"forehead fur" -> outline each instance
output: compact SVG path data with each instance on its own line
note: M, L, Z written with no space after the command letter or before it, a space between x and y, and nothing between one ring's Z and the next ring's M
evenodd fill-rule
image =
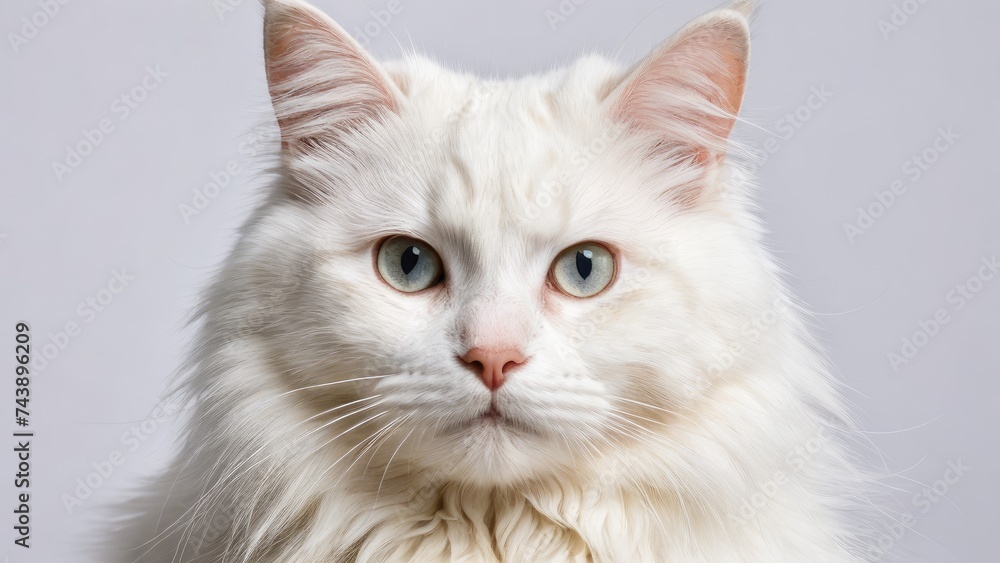
M477 128L494 126L495 132L508 131L504 138L519 146L525 139L520 134L556 126L570 130L586 130L590 128L610 87L622 78L622 71L616 64L596 56L583 57L567 67L554 70L546 74L532 75L506 80L492 80L465 73L451 71L419 55L412 55L399 61L385 64L386 72L394 78L407 98L402 111L420 115L424 125L436 125L447 128L450 133L461 136L463 141L489 141L487 137L480 135Z
M642 136L625 134L608 115L604 97L623 75L619 66L595 56L582 58L570 66L546 74L501 81L450 71L424 58L415 55L384 66L405 96L396 115L375 130L367 130L349 139L345 156L366 161L362 166L339 159L312 159L298 167L302 174L327 176L318 182L343 185L329 203L357 233L376 237L402 231L435 244L480 254L501 243L533 253L542 247L572 244L582 237L603 235L601 229L613 228L615 214L649 207L656 194L637 185L643 176L655 176L657 169L642 175Z

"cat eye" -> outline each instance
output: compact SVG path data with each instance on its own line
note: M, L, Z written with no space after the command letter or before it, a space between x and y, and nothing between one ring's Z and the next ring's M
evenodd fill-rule
M577 297L590 297L599 293L611 283L615 276L615 258L607 248L591 241L574 245L562 251L553 262L551 269L551 279L558 288L569 295Z
M378 271L382 279L392 287L402 292L411 293L427 289L443 280L443 268L439 256L428 244L413 238L398 236L386 240L380 245L376 261Z

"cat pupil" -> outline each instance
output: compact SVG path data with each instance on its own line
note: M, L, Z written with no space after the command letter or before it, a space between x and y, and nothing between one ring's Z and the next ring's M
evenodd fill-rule
M593 252L588 250L577 251L576 260L577 269L579 273L584 280L588 278L592 270L592 262Z
M419 260L420 249L414 246L410 246L402 253L401 260L401 267L405 275L408 275L415 267Z

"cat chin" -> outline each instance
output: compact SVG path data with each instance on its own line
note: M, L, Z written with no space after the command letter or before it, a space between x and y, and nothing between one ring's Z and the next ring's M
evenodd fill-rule
M517 484L551 474L555 468L562 466L560 448L542 435L498 421L477 419L438 437L435 441L411 460L435 474L441 475L445 480L472 486L501 487Z

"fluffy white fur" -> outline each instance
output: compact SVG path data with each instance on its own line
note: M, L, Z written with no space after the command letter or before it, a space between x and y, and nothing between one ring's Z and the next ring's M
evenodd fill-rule
M147 496L130 506L138 514L122 534L131 544L125 560L240 562L833 562L854 561L858 541L846 516L860 505L859 479L843 444L846 418L832 379L762 242L745 181L725 141L742 98L748 52L746 16L739 8L716 11L690 25L630 70L593 56L545 75L498 82L449 71L419 56L380 66L338 26L305 3L266 1L265 46L269 82L282 137L280 176L203 302L201 339L181 391L193 408L183 451ZM448 274L443 286L418 294L400 294L381 281L373 266L372 246L394 233L418 237L438 250ZM563 248L585 240L601 241L616 250L620 270L610 290L586 300L563 296L546 281L551 261ZM529 358L496 394L497 404L516 424L460 426L488 407L492 395L457 358L474 345L521 345Z

